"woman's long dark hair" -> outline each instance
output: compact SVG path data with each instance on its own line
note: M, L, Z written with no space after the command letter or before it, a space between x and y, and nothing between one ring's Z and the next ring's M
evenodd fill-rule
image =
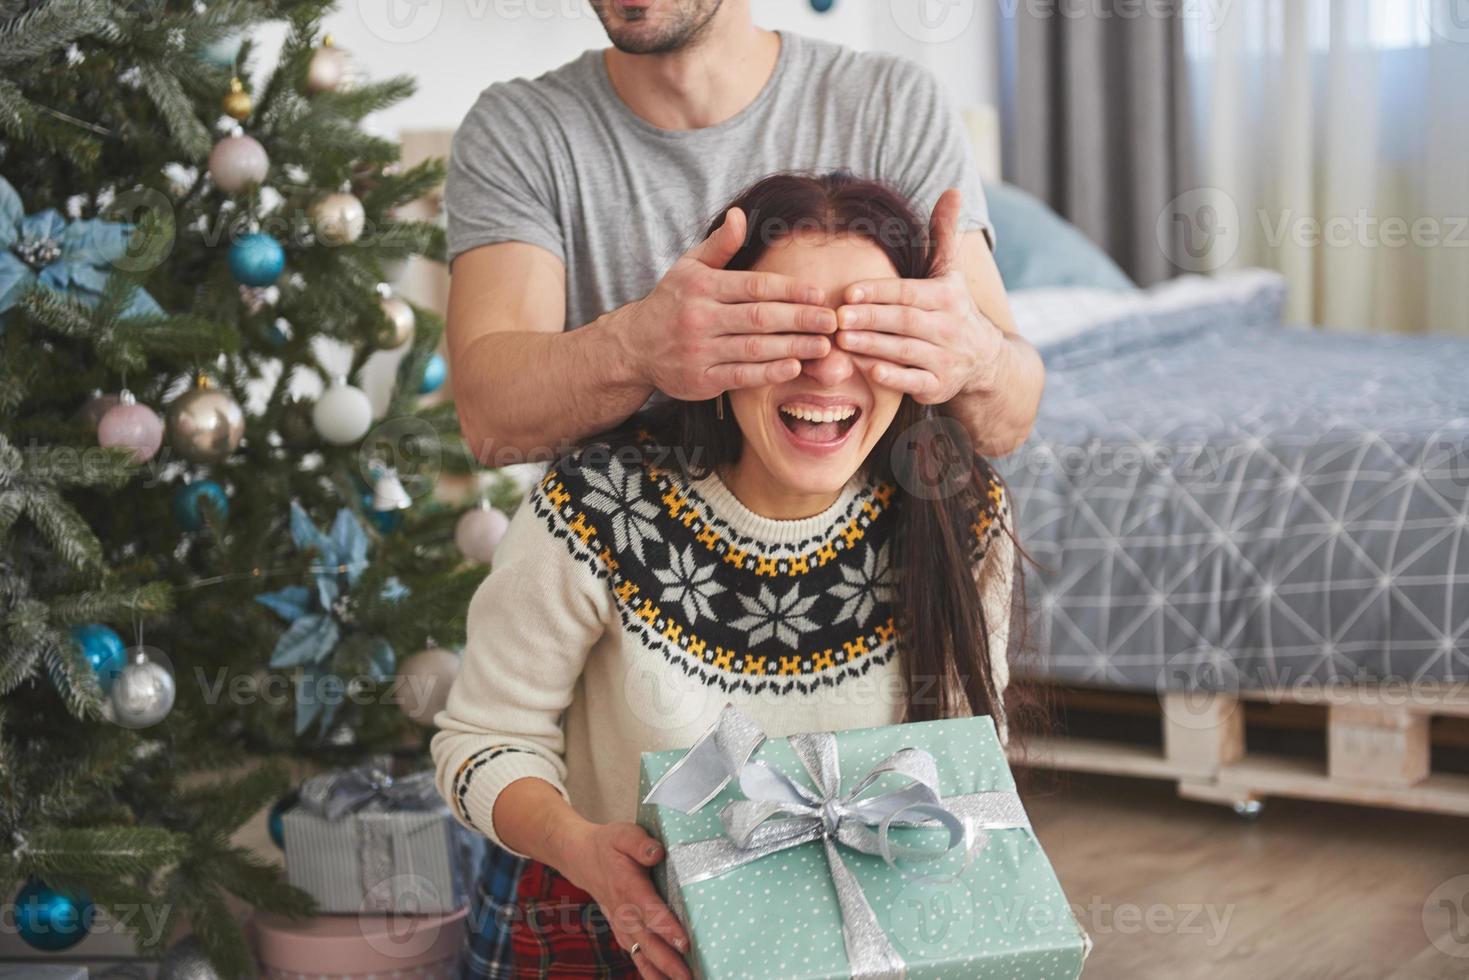
M905 395L889 429L875 445L863 467L867 475L897 488L897 523L894 534L895 615L908 699L905 721L980 714L1004 715L991 666L988 624L972 569L973 523L984 508L990 469L976 460L961 429ZM932 255L926 224L900 195L883 183L836 172L822 176L779 174L760 180L728 204L706 232L706 237L720 227L729 208L742 208L748 219L745 243L725 268L750 270L773 245L798 233L861 237L882 249L901 278L928 278ZM694 480L737 463L744 444L734 417L718 418L714 401L666 403L632 419L624 430L597 437L594 442L617 447L636 445L637 430L651 434L665 466L674 464ZM948 475L938 487L933 484L936 471ZM953 479L955 460L961 464L961 478Z

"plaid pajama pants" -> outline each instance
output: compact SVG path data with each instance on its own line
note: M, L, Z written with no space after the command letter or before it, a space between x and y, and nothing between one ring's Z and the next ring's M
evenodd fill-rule
M619 947L602 912L589 896L545 864L521 858L489 843L470 909L468 938L459 963L459 980L524 980L567 977L606 980L630 980L638 975L631 957Z

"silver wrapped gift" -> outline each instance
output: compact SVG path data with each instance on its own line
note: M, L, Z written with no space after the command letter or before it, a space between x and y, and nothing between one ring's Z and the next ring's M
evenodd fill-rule
M298 802L282 816L288 881L315 897L321 912L333 913L388 912L404 914L452 912L468 904L484 848L484 838L459 824L436 790L431 770L394 779L381 759L367 765L325 773L303 782Z

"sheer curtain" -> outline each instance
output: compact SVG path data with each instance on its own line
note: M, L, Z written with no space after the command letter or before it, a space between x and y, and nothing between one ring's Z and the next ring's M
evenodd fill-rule
M1194 17L1184 27L1202 185L1173 218L1191 226L1184 264L1196 272L1256 264L1280 270L1291 282L1291 318L1341 329L1469 332L1469 3L1458 0L1234 0L1216 18Z

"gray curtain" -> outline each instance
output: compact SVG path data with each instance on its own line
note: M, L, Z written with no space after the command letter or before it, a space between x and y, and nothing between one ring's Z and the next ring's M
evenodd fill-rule
M1018 3L1002 21L1006 180L1040 197L1105 249L1139 284L1147 285L1174 275L1172 230L1159 242L1158 217L1176 196L1191 187L1191 146L1180 0L1167 3L1096 0L1080 3L1058 0L1054 3ZM1154 16L1157 10L1172 10L1169 16Z

